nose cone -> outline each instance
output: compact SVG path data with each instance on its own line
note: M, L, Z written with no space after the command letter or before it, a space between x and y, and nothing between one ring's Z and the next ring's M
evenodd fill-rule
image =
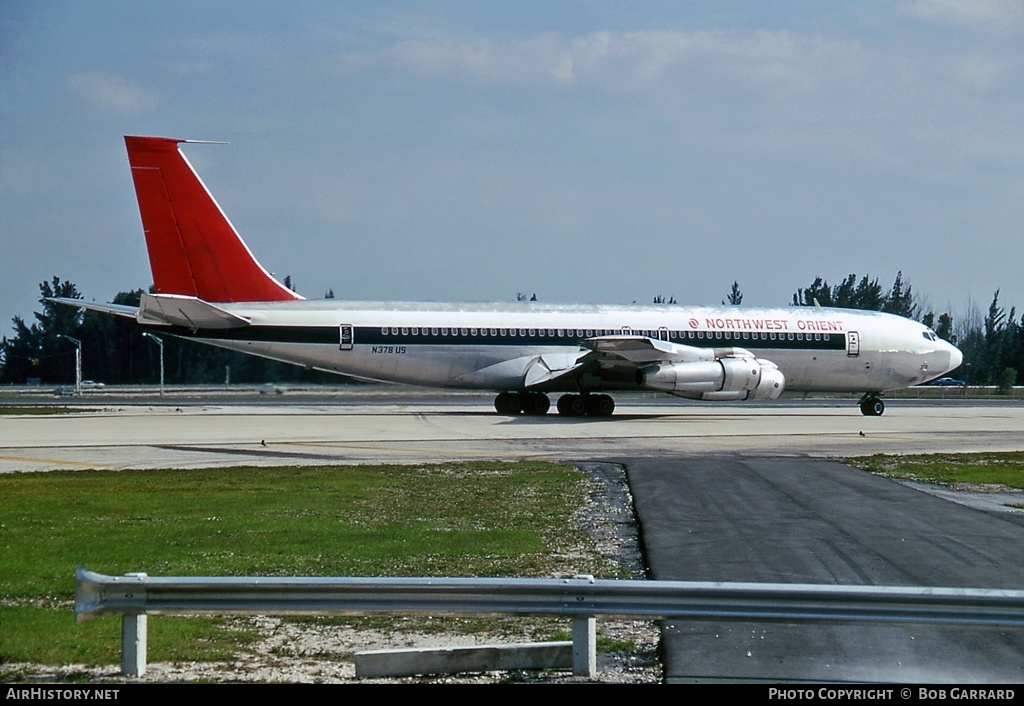
M949 352L950 360L949 366L947 372L951 371L959 367L963 361L963 354L959 349L951 344L947 344Z

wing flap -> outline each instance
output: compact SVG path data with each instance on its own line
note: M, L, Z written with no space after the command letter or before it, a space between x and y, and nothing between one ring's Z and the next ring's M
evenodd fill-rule
M527 369L524 378L524 385L527 389L546 384L565 376L575 373L583 364L584 354L578 353L568 354L544 354L533 360Z

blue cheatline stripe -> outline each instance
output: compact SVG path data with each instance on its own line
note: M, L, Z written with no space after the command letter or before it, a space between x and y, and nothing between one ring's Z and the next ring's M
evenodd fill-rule
M453 329L414 327L387 328L370 326L356 326L354 330L354 344L359 345L400 345L407 346L430 345L490 346L577 346L583 338L605 335L622 335L624 331L608 329L520 329L494 329ZM756 349L815 350L844 350L847 344L843 333L820 334L816 340L812 334L782 334L721 331L709 332L673 331L669 333L669 342L706 348L734 346ZM150 330L183 337L230 341L338 345L340 341L340 326L255 326L241 328L194 331L185 327L144 327ZM639 330L627 335L644 335ZM558 336L558 330L564 331L566 335Z

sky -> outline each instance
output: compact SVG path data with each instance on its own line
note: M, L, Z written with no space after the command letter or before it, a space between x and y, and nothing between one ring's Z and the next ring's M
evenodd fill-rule
M749 306L783 306L819 275L835 285L849 273L875 276L888 289L899 270L929 310L986 310L996 288L1002 304L1024 306L1024 0L637 2L602 0L233 2L0 0L0 335L10 335L9 318L37 310L38 284L55 276L74 282L85 298L108 301L118 292L150 286L151 277L123 141L128 133L226 142L230 145L185 145L182 149L261 263L308 298L420 300L513 301L519 291L548 303L649 303L656 294L687 304L718 305L737 280Z

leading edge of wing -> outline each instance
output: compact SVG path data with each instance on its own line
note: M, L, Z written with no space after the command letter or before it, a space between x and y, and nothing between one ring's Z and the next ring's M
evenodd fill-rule
M581 341L581 346L592 351L590 355L600 358L630 363L637 366L642 366L660 362L692 362L711 361L739 350L735 348L727 349L705 348L673 343L667 341L641 336L617 336L592 337Z
M524 382L527 388L549 384L559 379L579 374L582 369L591 367L612 368L621 367L640 368L659 363L684 363L713 361L726 356L755 357L750 352L740 348L704 348L684 345L637 335L613 335L588 338L580 341L581 352L569 354L546 354L536 357L528 366Z
M110 303L101 303L72 298L46 297L45 301L52 302L60 304L123 317L135 319L138 310L137 307Z

